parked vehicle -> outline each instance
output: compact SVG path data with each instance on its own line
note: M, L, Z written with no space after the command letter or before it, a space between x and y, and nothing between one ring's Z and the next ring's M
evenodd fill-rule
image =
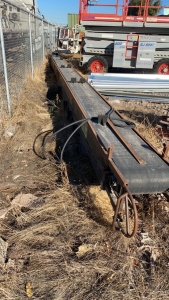
M154 73L169 75L169 20L168 16L159 15L150 17L149 12L152 7L149 4L149 0L141 2L140 6L136 6L138 9L138 16L133 16L128 14L129 9L130 7L127 0L123 0L123 5L120 0L112 0L112 4L98 4L97 1L80 0L79 21L85 28L85 35L80 63L81 67L86 64L89 72L108 72L109 67L118 68L147 69L152 69ZM89 12L89 7L92 7L98 8L107 6L112 13L97 13ZM157 10L159 11L163 8L158 5Z

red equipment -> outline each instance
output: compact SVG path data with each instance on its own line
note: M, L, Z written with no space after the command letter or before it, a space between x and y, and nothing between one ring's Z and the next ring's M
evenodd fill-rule
M149 9L156 9L160 11L165 8L169 8L169 6L153 6L149 5L150 1L151 0L141 0L141 2L139 6L130 6L129 4L129 0L117 0L111 1L115 3L113 4L96 4L97 0L79 0L79 23L82 21L93 21L114 22L141 22L162 23L169 23L169 17L167 16L149 16ZM88 8L92 6L99 7L109 7L113 11L115 12L111 14L94 13L90 13L88 12ZM138 15L136 16L130 15L129 17L128 12L129 8L138 8Z

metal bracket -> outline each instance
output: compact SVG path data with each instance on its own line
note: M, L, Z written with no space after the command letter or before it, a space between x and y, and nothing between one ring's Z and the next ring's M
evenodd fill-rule
M71 78L71 83L76 83L76 78Z
M169 143L164 143L163 146L164 146L162 156L164 159L168 159L169 149Z
M108 160L109 162L112 158L114 147L115 146L109 146L108 149Z
M108 118L108 116L106 115L98 115L98 124L102 124L100 125L105 126L107 122Z
M79 83L83 83L82 84L86 82L87 81L83 78L80 78Z

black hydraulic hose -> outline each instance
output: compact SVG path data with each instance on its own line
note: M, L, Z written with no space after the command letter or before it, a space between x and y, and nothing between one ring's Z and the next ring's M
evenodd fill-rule
M113 118L114 119L110 119L115 126L125 128L129 128L133 129L136 128L136 124L135 123L128 120L123 119ZM123 124L119 124L118 121L121 122L125 123ZM113 122L116 121L118 122Z
M72 126L73 125L75 125L79 123L85 122L85 123L89 120L91 119L89 118L85 119L84 119L76 121L68 125L67 125L64 127L60 129L46 139L45 143L43 145L42 151L45 158L48 159L46 155L46 150L45 152L46 145L50 140L60 132Z
M66 146L69 141L74 134L88 121L91 119L86 119L85 121L76 128L68 138L65 143L62 149L60 157L60 161L62 164L63 160L63 154Z
M112 107L109 112L107 114L108 117L112 122L115 126L125 128L125 127L133 129L137 127L136 126L134 122L124 119L116 118L111 119L110 115L111 117L111 115L114 111L114 110ZM119 124L118 121L123 123L124 124ZM118 122L113 122L116 121Z
M108 118L110 119L111 114L114 112L114 108L113 110L112 106L110 110L107 114Z
M76 132L86 123L90 120L96 120L99 118L97 117L91 117L93 118L88 118L79 120L72 123L60 129L46 139L45 143L43 145L42 152L45 158L48 159L45 149L46 149L46 144L55 136L62 131L72 126L73 125L77 125L75 124L81 123L71 134L68 138L64 144L63 148L62 149L60 157L60 161L58 162L62 163L63 161L63 156L65 148L69 141ZM115 126L126 128L125 127L133 128L132 129L136 127L136 125L132 122L127 120L115 118L111 119L110 118L111 115L114 110L111 108L110 112L107 114L108 118L112 121ZM123 126L123 124L119 124L113 121L117 121L125 123Z

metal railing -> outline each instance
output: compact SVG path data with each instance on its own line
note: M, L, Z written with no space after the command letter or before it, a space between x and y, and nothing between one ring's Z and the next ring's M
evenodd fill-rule
M2 0L0 8L0 117L7 109L10 116L12 112L12 105L15 101L22 90L29 75L30 76L34 77L34 72L35 68L40 67L44 61L45 55L55 50L57 45L57 40L56 36L57 30L57 26L40 17L35 15L25 8L16 5L6 0Z
M113 22L136 22L165 23L169 23L169 17L164 15L159 14L162 13L164 9L169 9L169 6L160 5L157 0L157 5L151 5L151 0L140 0L140 5L130 5L130 0L111 0L112 3L107 4L100 1L99 3L95 0L87 1L89 0L79 0L79 24L82 21L90 21ZM107 8L108 13L103 13L104 8ZM92 12L95 8L96 12Z

